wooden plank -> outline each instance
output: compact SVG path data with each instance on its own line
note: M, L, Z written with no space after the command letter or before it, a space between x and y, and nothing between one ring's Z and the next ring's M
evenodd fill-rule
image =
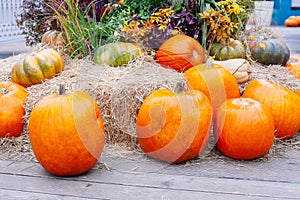
M300 174L300 150L285 152L287 153L282 157L274 158L270 160L252 161L236 161L229 159L203 159L193 160L190 165L171 165L148 158L135 156L137 158L119 159L104 157L102 159L110 168L124 171L147 172L175 175L185 175L198 177L225 178L264 181L300 183L300 176L295 176L296 174Z
M206 198L213 197L213 199L226 196L230 199L252 197L264 199L298 199L300 196L300 184L296 184L279 182L255 181L223 178L212 178L183 175L172 175L156 173L151 173L128 171L129 172L116 170L109 171L98 169L94 169L82 176L67 178L54 177L45 173L43 169L37 163L15 163L10 166L8 161L3 161L0 165L1 172L0 173L0 188L5 189L12 189L17 191L21 190L31 192L38 192L50 194L66 195L70 195L82 198L97 198L96 194L103 194L102 198L110 198L114 191L120 191L113 197L118 198L124 198L128 195L134 193L134 197L143 198L144 195L149 193L151 199L156 198L167 197L172 199L180 195L194 199L197 195L197 200L201 196ZM24 181L31 184L23 185ZM7 183L9 179L13 183ZM94 186L90 190L88 186Z
M205 199L209 200L220 199L228 199L237 200L242 197L247 198L253 198L253 196L246 196L235 193L230 193L226 194L213 192L215 193L193 191L165 189L156 187L146 187L116 184L108 184L96 182L81 182L68 179L44 178L40 178L25 176L16 176L12 177L9 175L5 175L1 174L0 177L1 180L0 187L3 192L3 182L6 182L5 186L10 189L11 193L10 194L11 197L19 197L21 190L22 192L22 199L31 199L32 195L46 194L49 195L56 195L59 199L72 198L70 197L93 199L132 199L130 200L141 199ZM277 198L260 196L256 196L255 199L279 199Z
M85 200L88 198L82 198L71 196L67 196L52 194L46 194L35 192L20 191L8 189L0 189L0 199L4 200L11 199L25 200L26 199L31 200L35 199L42 200L56 200L60 199L69 200Z
M264 181L296 183L300 183L300 176L295 176L295 174L300 174L300 150L286 152L288 153L282 157L274 158L270 160L252 161L235 161L228 159L203 159L193 160L190 165L187 166L183 164L177 165L173 165L155 160L140 154L138 155L134 155L122 158L119 158L103 155L100 161L106 163L110 169L118 171L158 173L162 174L195 176L196 177L225 178ZM20 162L6 161L6 165L11 165L8 171L12 171L16 167L15 171L13 173L24 171L22 168L23 162L19 168ZM0 168L0 172L5 172L6 168L4 162ZM35 169L30 173L34 173Z

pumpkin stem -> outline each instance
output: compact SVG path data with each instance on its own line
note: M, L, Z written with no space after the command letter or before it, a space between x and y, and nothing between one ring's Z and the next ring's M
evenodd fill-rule
M175 85L174 92L177 93L182 93L186 91L187 89L186 90L186 85L185 81L182 80L182 81L177 82L176 87Z
M0 94L4 95L8 93L10 91L6 88L2 88L1 90L0 88Z
M63 84L59 84L59 95L63 95L61 96L65 95L65 90L66 92L65 85Z
M213 61L211 57L209 57L206 62L206 66L209 68L212 68L213 64Z

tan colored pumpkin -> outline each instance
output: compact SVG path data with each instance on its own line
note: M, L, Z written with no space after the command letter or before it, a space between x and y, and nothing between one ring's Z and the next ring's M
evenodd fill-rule
M214 64L218 64L220 65L230 72L236 79L238 83L244 83L250 80L251 78L250 73L251 75L251 70L250 72L251 67L250 63L246 60L237 58L238 59L231 59L223 61L214 60L213 62Z
M65 41L63 35L63 33L59 31L54 30L50 30L46 32L45 32L42 37L41 42L47 44L58 45L63 46L65 45Z

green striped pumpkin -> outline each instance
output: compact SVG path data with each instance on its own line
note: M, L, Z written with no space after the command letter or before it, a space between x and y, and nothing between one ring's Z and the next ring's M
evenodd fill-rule
M210 52L210 56L212 56L217 60L225 60L237 58L245 58L246 51L244 46L239 40L229 39L229 40L228 44L216 43L212 44L212 46Z
M249 36L248 41L248 45L253 59L260 63L268 65L270 64L279 65L286 65L286 64L289 59L290 55L290 51L286 44L283 41L268 34L259 34L261 35L255 34L256 35L253 34Z
M39 52L35 55L31 55L14 64L13 63L11 74L12 81L26 87L36 84L41 83L46 79L50 79L60 72L64 69L64 61L61 55L56 50L52 49L46 49Z
M142 49L138 46L132 43L118 42L114 43L110 43L102 46L96 49L94 56L94 62L99 65L106 64L113 67L122 66L120 65L126 64L130 61L134 59L138 56L142 54Z

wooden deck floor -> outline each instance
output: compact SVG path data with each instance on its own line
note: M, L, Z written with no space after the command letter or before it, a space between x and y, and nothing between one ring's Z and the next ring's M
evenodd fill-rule
M261 199L265 200L292 199L300 199L300 150L298 144L298 148L287 147L287 150L266 159L244 162L215 157L194 160L187 164L171 165L151 159L142 154L137 153L127 154L111 154L110 149L106 148L98 164L89 172L80 176L64 178L52 176L46 173L36 161L7 159L5 155L0 155L0 199L22 199L26 200L37 199L64 199L68 200L87 199L143 199L176 200L203 199L207 200L224 199ZM287 28L274 27L273 30L282 36L294 53L300 53L300 28ZM296 136L300 141L300 135Z
M222 158L206 159L202 158L193 161L189 164L172 165L157 161L140 154L134 154L123 156L112 156L104 153L99 162L92 170L85 174L80 176L63 178L61 177L55 177L46 173L38 163L31 161L20 161L16 162L2 158L0 164L0 199L209 199L262 199L266 200L273 199L300 199L300 149L290 149L282 155L268 160L264 160L241 162Z

